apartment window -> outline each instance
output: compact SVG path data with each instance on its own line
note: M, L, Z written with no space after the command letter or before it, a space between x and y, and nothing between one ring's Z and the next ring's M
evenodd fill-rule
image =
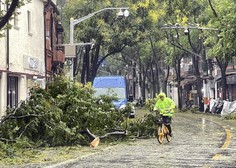
M14 19L14 27L18 29L20 27L18 25L19 19L18 15L20 14L19 10L17 9L15 10Z
M57 40L58 44L62 44L63 38L62 34L63 33L59 32L57 38Z
M2 1L0 0L0 12L3 14L5 14L6 10L6 4Z
M29 35L32 35L32 15L30 11L27 11L27 15L28 27L28 31Z
M10 76L8 76L7 81L7 106L11 107L15 107L17 105L18 101L18 77Z
M53 15L51 15L50 22L50 34L51 44L51 48L53 48L54 38L53 33L54 31L53 30L54 26Z

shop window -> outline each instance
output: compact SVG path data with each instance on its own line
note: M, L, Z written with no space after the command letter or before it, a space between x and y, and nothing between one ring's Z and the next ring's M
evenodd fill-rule
M7 85L8 89L7 87L7 106L11 107L15 107L17 105L18 101L18 77L8 76Z

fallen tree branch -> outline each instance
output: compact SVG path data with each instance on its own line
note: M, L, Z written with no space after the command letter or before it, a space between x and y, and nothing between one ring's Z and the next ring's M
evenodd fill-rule
M4 138L0 138L0 141L7 142L16 142L16 140L12 140Z
M20 133L19 138L21 138L21 137L26 130L29 125L33 122L35 121L33 120L27 124L24 128L24 130Z
M107 134L101 136L97 136L91 133L89 129L87 127L86 130L81 131L80 133L83 134L87 134L92 140L90 144L91 147L95 147L98 146L99 143L101 139L103 139L111 135L123 135L121 136L127 135L127 131L126 130L122 131L116 131L108 133L105 133Z
M113 131L115 132L111 132L106 134L102 136L100 136L100 139L103 139L110 135L127 135L127 131L120 131L122 132L118 131Z
M6 120L11 119L15 119L13 118L17 116L13 116L15 115L17 111L20 107L21 104L27 100L23 100L21 101L17 104L17 105L12 111L10 114L3 116L0 120L0 125L4 123ZM20 117L19 115L18 117Z
M28 115L16 116L10 116L7 118L12 119L17 119L31 117L42 117L43 115L29 114Z

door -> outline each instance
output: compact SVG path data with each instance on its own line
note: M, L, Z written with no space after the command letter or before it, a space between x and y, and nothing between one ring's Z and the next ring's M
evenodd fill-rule
M18 101L18 77L10 76L8 76L7 85L7 106L10 107L15 107L17 105Z

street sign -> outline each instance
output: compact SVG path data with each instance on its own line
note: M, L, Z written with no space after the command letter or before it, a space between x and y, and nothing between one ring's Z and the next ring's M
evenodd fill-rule
M82 43L66 44L57 44L54 46L59 47L65 47L65 58L75 58L76 56L76 46L84 46L88 45L92 46L94 44L91 42L87 42L89 43Z
M65 48L65 58L75 58L76 54L76 46L74 45L66 45Z

